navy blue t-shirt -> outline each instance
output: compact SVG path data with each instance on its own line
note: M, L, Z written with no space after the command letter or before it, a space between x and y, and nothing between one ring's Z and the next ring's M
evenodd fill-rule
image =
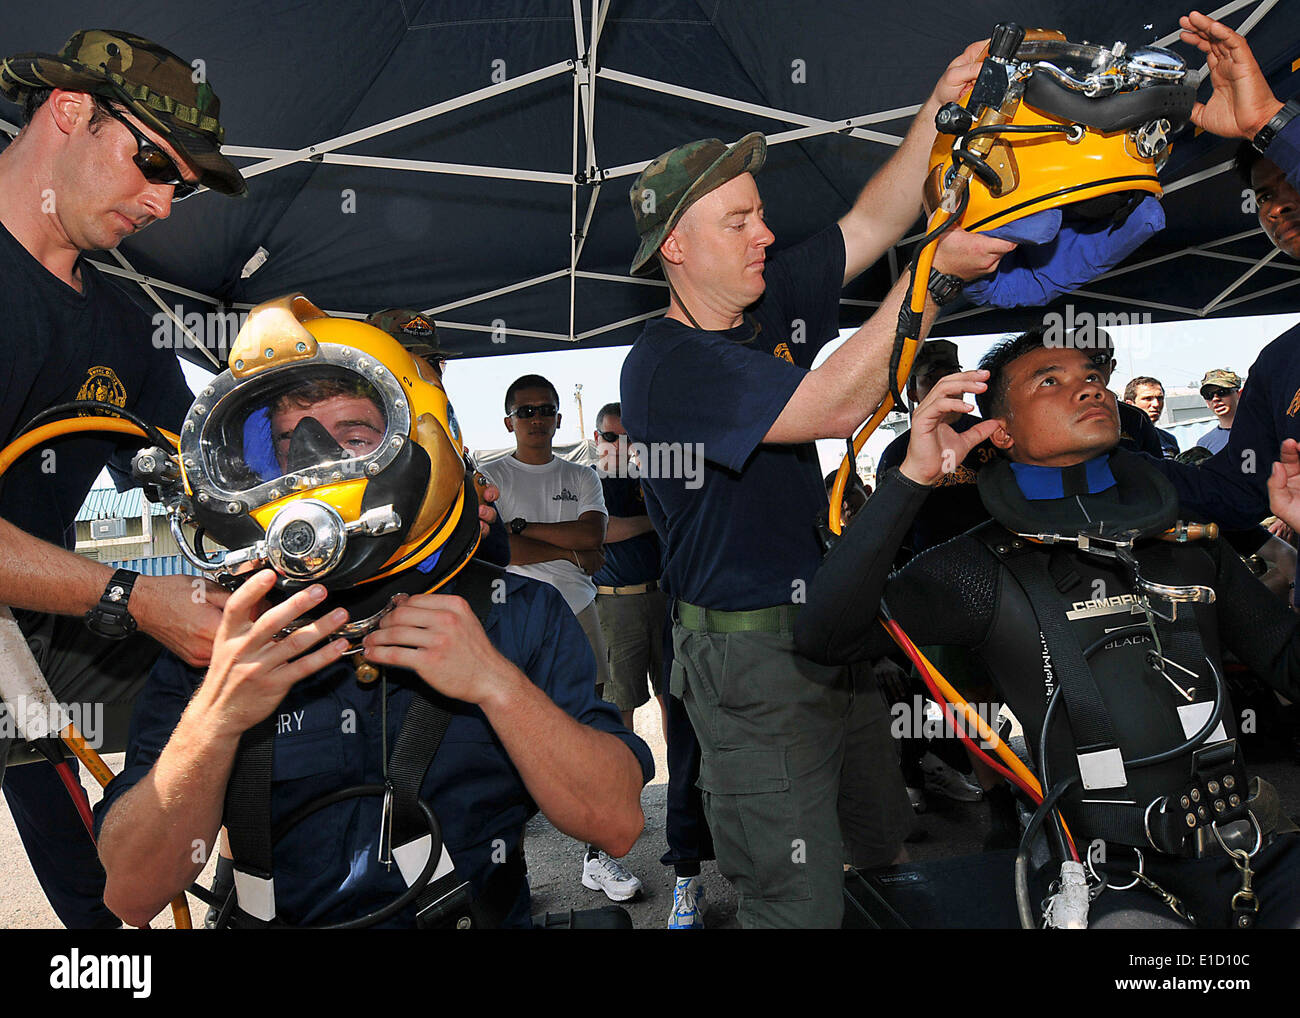
M662 572L662 548L657 535L652 531L618 542L604 544L605 564L592 578L598 586L629 586L658 580ZM605 503L610 517L635 517L648 515L645 497L640 479L617 477L602 477L601 482Z
M818 350L838 333L838 304L846 261L842 233L836 225L768 259L765 271L766 291L737 328L720 332L701 331L666 317L649 321L624 362L621 378L622 422L635 442L662 443L660 460L673 443L703 450L703 470L675 477L643 477L652 524L666 544L665 581L674 598L717 610L746 610L791 603L796 581L810 581L822 558L816 527L826 517L828 502L814 443L787 446L761 442L808 371Z
M151 423L177 433L193 399L172 350L154 348L151 317L119 288L84 259L80 261L83 290L80 294L44 268L0 225L0 275L7 291L0 307L0 441L7 445L34 415L57 404L78 399L101 399L133 411ZM37 537L71 548L75 543L75 516L101 469L111 460L121 473L119 485L129 489L129 459L141 442L91 433L66 435L26 454L0 480L0 517Z
M325 793L356 785L382 783L380 682L362 686L350 664L337 664L296 685L275 712L278 718L272 758L272 823ZM421 797L431 804L458 872L479 892L500 863L518 851L525 823L539 810L500 741L479 707L447 700L453 718L421 787ZM377 860L381 802L378 797L350 799L317 812L287 834L274 851L277 915L294 924L333 923L366 914L393 900L405 888L397 867L387 868ZM634 752L647 783L655 771L647 745L624 728L615 708L595 697L595 662L587 639L559 592L548 585L509 573L504 602L493 605L484 627L491 644L523 671L559 707L582 724L616 735ZM97 834L113 804L150 772L204 675L164 652L136 703L125 766L94 809ZM390 755L419 678L409 671L390 669L388 680L388 744ZM506 925L527 927L530 915L528 889L521 877ZM410 907L387 925L412 927L415 913Z

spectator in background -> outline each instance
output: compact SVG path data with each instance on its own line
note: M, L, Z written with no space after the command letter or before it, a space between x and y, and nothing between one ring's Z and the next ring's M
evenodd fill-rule
M599 480L591 469L554 456L552 440L561 422L558 391L543 375L524 375L509 385L505 397L505 428L515 437L515 452L480 468L501 493L496 506L510 533L510 571L549 583L560 591L587 636L596 661L598 697L608 680L607 655L594 605L596 588L590 577L602 567L607 514ZM612 901L626 901L638 894L642 883L614 858L588 844L582 874L583 886L603 890Z
M597 415L594 439L599 457L597 471L609 515L604 544L605 563L593 577L596 587L595 608L608 653L608 677L604 697L618 707L626 727L631 730L634 710L646 703L662 669L662 638L667 609L659 584L662 567L662 548L645 509L645 499L636 464L630 461L626 432L621 423L621 405L616 402L604 405ZM663 696L657 696L665 731Z
M673 902L667 922L668 929L702 929L706 890L701 879L701 860L713 858L713 848L696 783L699 776L699 746L682 702L665 691L673 650L666 596L660 584L663 548L647 514L645 489L639 478L638 464L630 456L619 402L603 405L597 416L594 437L599 457L597 468L610 517L606 533L605 564L593 578L597 585L596 608L608 654L609 681L604 698L618 706L626 727L631 730L634 710L648 701L652 688L659 703L669 771L665 826L667 849L660 862L675 868Z
M1132 405L1116 398L1120 427L1120 448L1147 454L1157 459L1164 458L1165 452L1155 427L1148 415ZM1103 376L1107 387L1116 365L1113 340L1109 333L1102 329L1080 330L1066 335L1064 344L1066 348L1080 348L1086 351L1092 350L1091 359Z
M1165 394L1162 383L1156 378L1149 376L1139 376L1130 380L1124 391L1123 398L1124 402L1134 406L1146 413L1154 427L1162 415L1165 402ZM1169 458L1176 457L1180 451L1177 440L1170 432L1156 427L1155 429L1165 456Z
M1200 437L1196 444L1207 449L1212 453L1216 453L1227 446L1241 393L1242 380L1236 373L1226 368L1208 371L1200 383L1200 393L1209 408L1218 418L1217 426Z

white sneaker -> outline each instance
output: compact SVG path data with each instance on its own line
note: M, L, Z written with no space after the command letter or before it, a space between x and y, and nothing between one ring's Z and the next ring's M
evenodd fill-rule
M667 929L702 929L706 892L699 875L687 878L678 877L674 888L673 907L668 918Z
M931 752L927 752L919 761L924 780L924 790L929 793L942 796L955 801L966 802L975 802L983 799L983 791L979 786L947 764Z
M582 882L586 888L603 891L610 900L617 901L626 901L632 899L640 892L642 885L641 881L619 862L601 850L595 858L584 858Z

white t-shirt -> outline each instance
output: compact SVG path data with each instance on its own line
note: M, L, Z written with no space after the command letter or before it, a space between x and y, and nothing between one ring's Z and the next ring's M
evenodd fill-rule
M590 468L555 457L545 465L533 465L520 462L511 455L484 466L481 470L501 491L497 506L502 521L508 525L513 518L522 517L530 523L555 523L577 521L583 513L594 510L608 516L598 475ZM592 579L577 566L571 557L526 565L510 565L508 571L546 582L558 589L575 615L585 609L595 598L596 588ZM522 536L531 536L526 528Z

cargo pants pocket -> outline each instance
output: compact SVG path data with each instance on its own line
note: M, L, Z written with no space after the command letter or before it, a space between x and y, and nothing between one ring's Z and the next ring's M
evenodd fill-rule
M701 760L699 781L721 871L733 882L741 895L767 901L804 901L812 896L805 862L799 855L798 813L793 798L784 749L747 748L706 751Z

